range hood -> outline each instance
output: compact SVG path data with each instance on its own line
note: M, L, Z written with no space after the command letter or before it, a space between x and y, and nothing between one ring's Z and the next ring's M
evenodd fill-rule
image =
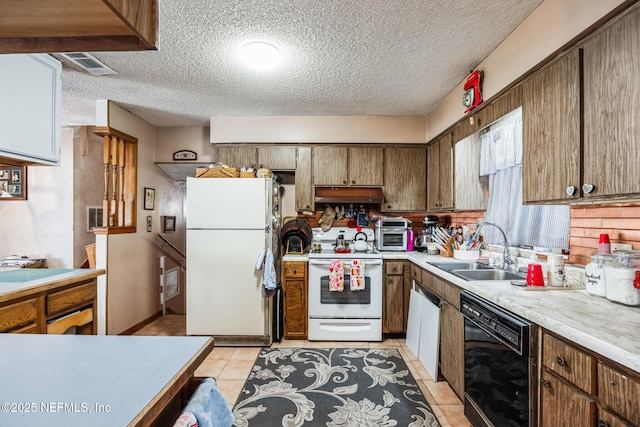
M384 196L381 188L375 187L315 187L315 203L333 203L376 204L380 204L384 202Z

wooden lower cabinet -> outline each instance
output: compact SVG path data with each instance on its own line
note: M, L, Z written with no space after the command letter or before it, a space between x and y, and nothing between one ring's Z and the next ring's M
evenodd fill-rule
M440 298L441 302L440 321L440 336L439 369L440 373L446 380L461 400L464 396L464 319L459 310L460 289L451 283L442 279L428 271L412 265L409 277Z
M543 368L541 375L540 400L541 412L540 423L541 427L575 426L590 427L594 426L595 418L595 402L576 388L568 385L559 378Z
M74 328L74 333L86 335L95 335L97 331L96 313L97 301L97 281L92 279L50 290L36 292L27 296L18 296L14 299L9 298L0 303L0 333L40 333L61 334L66 332L70 328Z
M448 303L443 301L441 305L440 361L439 360L441 374L448 382L451 387L462 400L464 393L464 318L457 308Z
M384 273L383 278L383 333L402 333L406 332L407 323L409 298L411 286L410 269L410 263L406 261L392 260L394 261L384 261L383 268Z
M284 337L291 339L306 339L308 331L308 318L307 291L308 287L307 278L307 262L293 262L285 261L283 264L283 295Z
M640 426L640 374L618 365L589 350L581 348L564 339L543 330L542 367L540 386L540 414L541 426L546 427L566 425L607 427Z

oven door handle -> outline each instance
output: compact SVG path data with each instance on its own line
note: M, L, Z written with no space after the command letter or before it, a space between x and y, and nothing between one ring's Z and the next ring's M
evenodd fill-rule
M365 266L376 265L382 265L382 260L371 260L363 259L362 261L363 261ZM331 261L315 260L311 260L311 259L308 261L310 265L330 265ZM351 265L350 261L345 260L344 263L346 265Z

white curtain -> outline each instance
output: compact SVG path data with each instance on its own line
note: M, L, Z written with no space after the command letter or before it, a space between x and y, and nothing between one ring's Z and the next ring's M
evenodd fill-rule
M569 206L526 206L522 205L522 123L521 108L518 108L491 125L481 136L481 155L480 176L489 175L489 198L485 219L498 225L504 230L511 246L526 245L544 248L559 248L568 249L570 226L570 217ZM501 244L503 239L500 233L492 227L484 227L485 242Z

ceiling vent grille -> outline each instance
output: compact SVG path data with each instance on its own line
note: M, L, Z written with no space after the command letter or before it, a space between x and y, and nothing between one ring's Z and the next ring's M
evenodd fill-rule
M115 75L118 73L88 53L80 52L75 52L73 53L67 53L61 54L62 56L76 65L90 74L95 75Z

